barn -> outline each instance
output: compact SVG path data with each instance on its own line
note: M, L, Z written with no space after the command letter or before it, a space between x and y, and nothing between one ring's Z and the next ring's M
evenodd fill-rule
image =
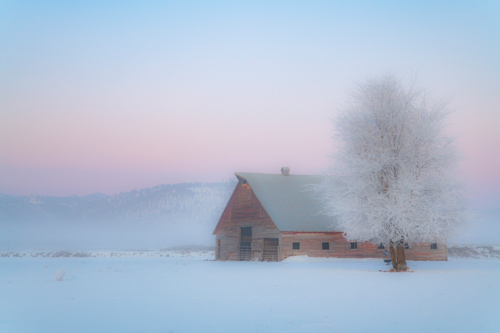
M322 176L290 174L289 168L283 167L280 174L245 173L235 172L238 183L214 231L216 238L216 260L245 261L249 260L270 261L280 261L290 256L305 255L312 257L361 258L385 258L382 245L359 242L349 242L343 238L343 232L336 227L335 220L321 213L321 203L313 194L310 186L322 182ZM424 243L407 246L405 252L407 260L447 260L447 248L445 243Z

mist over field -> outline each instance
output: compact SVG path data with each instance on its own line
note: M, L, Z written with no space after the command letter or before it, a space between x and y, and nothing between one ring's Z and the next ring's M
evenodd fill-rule
M182 245L213 245L213 230L236 184L233 180L214 183L188 183L172 185L162 185L151 188L131 191L109 196L101 194L82 196L57 197L37 196L0 196L0 214L2 221L0 225L0 251L15 251L27 249L50 250L68 249L72 250L127 249L157 249Z
M46 196L16 196L0 195L0 251L43 250L104 250L161 249L175 246L190 245L214 245L213 230L236 185L234 180L212 183L189 183L170 185L164 185L112 195L95 194L84 196L52 197ZM470 221L447 240L449 244L500 244L500 209L477 209L472 211Z

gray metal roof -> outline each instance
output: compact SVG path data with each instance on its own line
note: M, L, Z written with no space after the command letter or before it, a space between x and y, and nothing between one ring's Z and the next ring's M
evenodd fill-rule
M314 192L311 189L311 185L318 184L324 179L322 176L300 175L295 175L291 174L287 176L280 174L242 173L237 171L234 175L247 181L267 213L280 231L301 232L325 232L338 231L333 224L336 220L321 213L323 209L321 201L314 196Z

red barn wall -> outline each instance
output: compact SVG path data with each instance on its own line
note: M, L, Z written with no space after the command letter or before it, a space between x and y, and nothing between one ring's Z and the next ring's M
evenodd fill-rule
M446 243L442 243L438 242L437 245L437 249L430 249L430 243L412 244L409 249L405 249L405 255L407 260L416 260L425 261L429 260L440 261L447 261L447 247Z
M289 256L304 255L312 257L326 257L349 258L387 258L382 249L378 249L376 244L357 242L357 249L351 249L350 244L343 236L341 232L282 232L280 244L281 246L281 261ZM429 242L421 244L413 244L410 248L405 250L406 260L447 260L447 249L446 245L442 243L438 243L438 248L431 251ZM294 250L292 246L293 242L300 242L300 250ZM329 250L322 250L322 242L329 242Z
M217 242L220 241L220 254L216 259L223 260L238 260L238 256L240 240L241 227L252 227L252 257L258 260L262 259L263 241L264 238L275 238L279 239L279 231L265 211L248 184L238 184L214 232L216 236L216 252L217 250Z
M281 236L281 260L290 256L301 255L307 255L311 257L327 257L350 258L385 258L383 250L377 249L377 245L365 243L357 243L359 249L353 250L350 249L350 243L345 240L341 232L310 232L304 233L300 232L283 232ZM300 242L300 250L293 250L292 245L293 242ZM322 242L329 242L329 250L322 250Z

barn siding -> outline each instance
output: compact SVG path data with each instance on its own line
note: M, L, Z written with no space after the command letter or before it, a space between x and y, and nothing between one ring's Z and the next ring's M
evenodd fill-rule
M430 243L424 243L420 244L412 244L410 248L405 250L406 259L410 260L429 261L427 260L438 261L447 261L447 247L446 243L437 243L437 249L430 249Z
M216 242L220 240L220 245L219 254L217 259L222 260L239 260L238 256L240 240L240 233L241 227L252 227L252 257L258 260L262 260L263 243L264 238L279 238L279 231L263 208L248 184L238 184L230 199L214 232L216 236Z
M351 249L349 241L345 240L341 232L327 232L315 233L309 232L305 233L295 232L281 232L281 260L291 256L302 255L306 255L312 257L326 257L349 258L387 258L382 249L378 249L376 244L357 242L357 249ZM415 244L405 251L407 260L447 260L447 249L445 244L438 243L438 250L431 250L429 242L421 244ZM294 250L292 247L293 242L300 242L300 250ZM322 250L322 242L329 242L329 250Z
M296 232L290 233L282 232L281 239L281 247L282 259L292 256L299 255L307 255L311 257L328 257L351 258L384 258L383 250L378 250L376 245L357 242L358 249L354 250L350 250L350 243L344 239L341 232L300 233ZM293 250L292 247L293 242L300 242L300 250ZM322 250L322 242L329 242L329 250Z

